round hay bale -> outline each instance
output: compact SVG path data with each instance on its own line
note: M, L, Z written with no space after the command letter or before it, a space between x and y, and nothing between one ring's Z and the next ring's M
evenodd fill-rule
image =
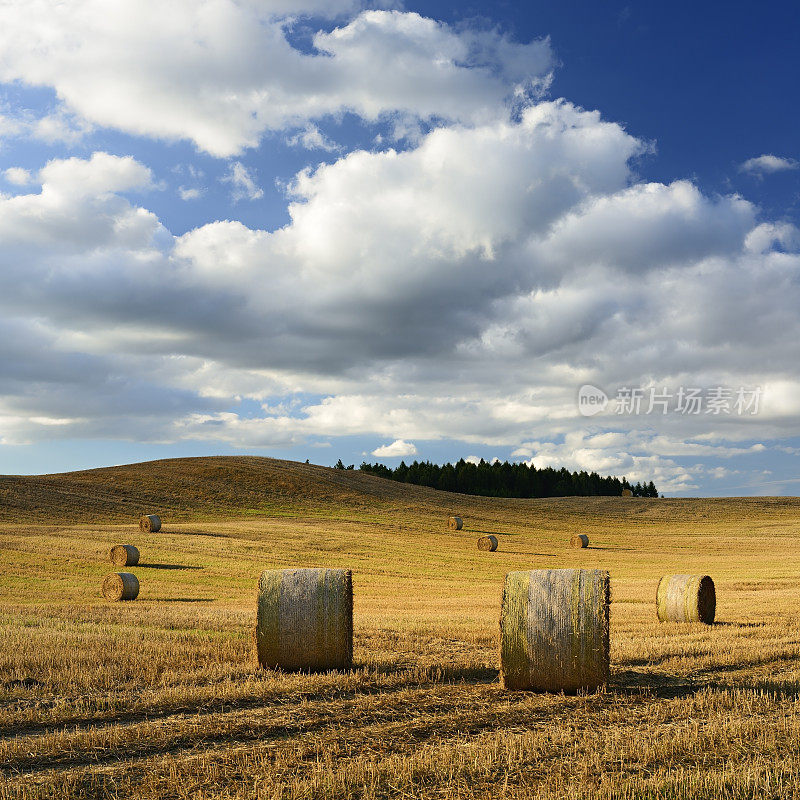
M102 592L105 599L112 601L118 601L135 600L138 596L140 587L138 579L134 574L125 572L115 572L107 575L103 581Z
M351 668L353 647L353 600L351 571L344 569L285 569L264 571L259 579L255 641L259 664L263 667L297 671L322 671Z
M498 546L498 540L496 536L492 535L489 535L478 538L477 543L478 549L482 551L489 551L493 552L497 550Z
M135 546L129 545L116 545L110 549L110 559L113 564L119 566L133 566L139 563L140 555L139 551Z
M463 527L463 519L458 516L450 516L448 522L448 528L452 530L461 530Z
M628 488L624 488L621 493L621 497L632 497L632 490Z
M587 535L583 534L577 534L572 536L570 542L572 547L578 549L587 548L589 544L589 539Z
M145 532L158 532L161 527L161 521L159 516L153 514L151 515L144 515L140 517L139 524L140 529Z
M715 618L716 602L714 582L709 575L665 575L660 579L657 590L657 617L660 622L701 622L707 624L713 624Z
M565 569L511 572L507 574L503 593L501 619L501 675L504 688L572 693L582 690L593 690L607 683L609 676L609 629L610 575L606 570Z

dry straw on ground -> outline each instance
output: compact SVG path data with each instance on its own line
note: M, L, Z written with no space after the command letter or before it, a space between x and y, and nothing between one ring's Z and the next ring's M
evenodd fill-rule
M115 572L107 575L104 580L102 587L102 592L105 599L112 601L120 601L135 600L139 593L140 586L138 580L134 574L125 572Z
M450 516L448 522L448 528L452 530L461 530L463 527L463 519L458 516Z
M322 671L351 668L353 652L353 600L351 571L344 569L287 569L264 571L259 580L255 637L258 660L262 667L290 670Z
M716 598L713 580L707 575L690 575L681 574L677 575L662 576L657 589L657 617L660 622L701 622L713 625L716 609Z
M161 521L159 516L153 514L149 515L144 515L140 517L139 524L140 529L145 532L158 532L161 527Z
M567 569L511 572L507 574L502 599L501 624L501 675L505 688L571 693L581 690L593 690L607 683L609 676L609 624L610 580L608 571Z
M450 495L361 473L248 457L163 461L64 476L2 478L0 487L0 800L198 797L231 800L310 798L509 800L651 800L800 798L800 644L796 602L800 589L800 554L786 544L800 527L800 498L619 500L619 496L527 500ZM587 566L614 571L610 691L582 698L502 690L497 682L500 586L509 570ZM353 672L279 674L253 664L254 584L263 569L289 567L300 551L306 566L348 566L358 575ZM676 571L710 574L724 593L724 626L659 624L653 608L658 577ZM106 570L97 573L87 595L86 579L114 542L127 541L141 546L142 561L205 566L205 570L150 569L137 601L113 604L96 596ZM136 507L180 521L174 535L138 534ZM437 536L456 504L471 535ZM496 554L475 552L482 531L506 533ZM590 553L577 553L568 546L572 533L591 531ZM64 569L64 553L76 561Z
M477 542L478 549L482 551L489 551L493 552L497 550L498 546L498 540L496 536L492 535L488 535L479 538Z
M138 564L140 557L140 552L134 545L116 545L111 548L110 553L110 559L113 564L117 566L134 566Z
M578 549L587 548L589 544L589 537L585 534L577 534L572 536L570 542L572 547Z

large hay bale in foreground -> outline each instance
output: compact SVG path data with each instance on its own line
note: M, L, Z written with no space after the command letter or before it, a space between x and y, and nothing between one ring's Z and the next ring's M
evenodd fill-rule
M450 516L448 522L448 528L452 530L461 530L463 527L463 521L461 517L457 516Z
M135 600L138 596L140 587L138 579L134 574L125 572L115 572L107 575L104 580L102 587L102 592L105 599L112 601L120 601Z
M321 671L350 668L352 664L353 644L353 600L351 571L344 569L285 569L264 571L259 580L255 637L258 660L262 667L290 670Z
M507 574L502 601L501 624L501 674L505 688L574 693L580 690L593 690L607 683L609 676L609 623L610 581L609 572L602 570L565 569L511 572Z
M158 515L150 514L152 515L144 515L140 517L139 526L142 531L147 532L158 532L161 527L161 521Z
M572 547L578 549L587 548L589 544L589 537L585 534L577 534L572 536L570 542Z
M479 538L477 542L478 549L482 551L489 551L493 552L497 550L498 546L498 540L496 536L492 535L488 535Z
M664 576L660 579L657 590L657 617L660 622L701 622L712 625L715 618L716 600L714 583L710 576L680 574Z
M112 563L118 566L134 566L139 563L140 555L139 551L135 546L129 545L116 545L111 548L110 553L110 559Z

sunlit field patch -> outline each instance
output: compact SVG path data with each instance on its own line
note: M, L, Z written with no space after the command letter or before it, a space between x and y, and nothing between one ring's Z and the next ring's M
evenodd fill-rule
M800 501L763 498L722 500L568 498L534 501L462 497L392 484L357 474L314 477L313 469L283 479L309 482L304 504L288 501L282 513L244 513L211 485L220 513L213 518L203 502L171 505L151 487L146 507L133 509L126 523L117 507L97 508L86 525L65 525L49 510L40 524L31 517L0 526L0 798L338 798L499 798L707 798L794 797L800 766L800 622L796 614L800 559L785 542L800 523ZM503 690L499 682L500 602L507 571L577 568L609 570L611 577L611 679L605 690L571 696ZM259 669L253 645L257 583L262 570L302 566L352 568L354 600L354 667L350 670L312 675ZM712 575L718 594L715 625L658 623L655 589L662 574ZM138 600L107 603L100 595L112 545L125 541L140 549ZM138 513L152 509L164 515L160 533L139 532ZM266 504L280 504L269 477L281 468L272 461L260 492ZM477 551L476 537L491 534L499 539L497 552ZM575 531L590 533L589 548L569 547ZM457 512L464 520L463 531L448 530L448 517Z

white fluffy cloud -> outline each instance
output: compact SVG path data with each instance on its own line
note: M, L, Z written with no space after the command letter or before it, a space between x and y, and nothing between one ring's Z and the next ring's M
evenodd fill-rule
M794 159L777 156L770 154L765 154L758 157L754 157L747 160L740 165L740 170L746 172L757 175L761 175L796 169L800 168L800 162Z
M377 448L371 452L372 455L379 458L385 458L402 457L416 455L418 451L413 443L398 439L391 443Z
M9 183L16 186L24 186L31 183L32 177L29 171L23 168L17 167L12 167L5 170L3 174L5 180Z
M15 109L9 114L4 115L0 114L0 136L8 138L25 138L51 145L61 143L68 145L77 145L92 129L92 125L85 120L77 118L62 108L53 113L47 113L38 117L28 110ZM0 16L3 10L0 5Z
M118 0L111 8L102 0L78 0L66 4L53 0L14 0L0 5L0 80L54 88L65 112L75 114L87 123L169 140L187 139L211 154L229 157L257 144L264 132L304 126L313 120L350 111L370 121L394 112L422 118L474 121L497 115L506 97L545 81L552 60L548 42L517 44L495 31L458 31L414 13L374 10L363 12L339 27L319 30L313 39L314 53L294 49L286 36L293 16L352 10L353 3L259 3L248 0L174 0L167 5L155 0Z
M203 196L205 192L204 188L194 187L188 187L180 186L178 189L178 194L182 200L187 201L196 200Z
M375 456L438 438L507 448L535 462L655 479L664 489L687 489L703 479L702 469L682 467L681 459L736 459L760 452L751 443L798 435L800 385L792 366L800 361L800 256L789 247L799 239L792 225L760 221L757 209L738 196L710 198L689 182L640 184L628 165L646 146L613 123L561 101L532 104L514 121L504 118L437 128L407 151L354 152L295 177L287 225L272 231L250 229L239 221L213 222L176 237L145 206L146 192L156 189L151 171L137 160L102 153L46 163L29 193L0 197L0 310L7 352L0 351L0 435L6 441L75 436L123 435L157 442L186 438L227 441L240 446L288 445L323 436L370 434L392 443L375 450ZM575 393L586 382L612 391L621 386L763 386L763 412L753 418L578 416ZM262 415L236 413L242 399L261 403ZM11 353L17 342L26 342L25 353Z
M146 190L153 186L153 178L151 170L130 156L124 157L115 156L102 152L96 152L88 159L74 158L53 160L40 170L39 175L44 193L55 193L75 199L90 197L101 199L107 196L133 190Z

